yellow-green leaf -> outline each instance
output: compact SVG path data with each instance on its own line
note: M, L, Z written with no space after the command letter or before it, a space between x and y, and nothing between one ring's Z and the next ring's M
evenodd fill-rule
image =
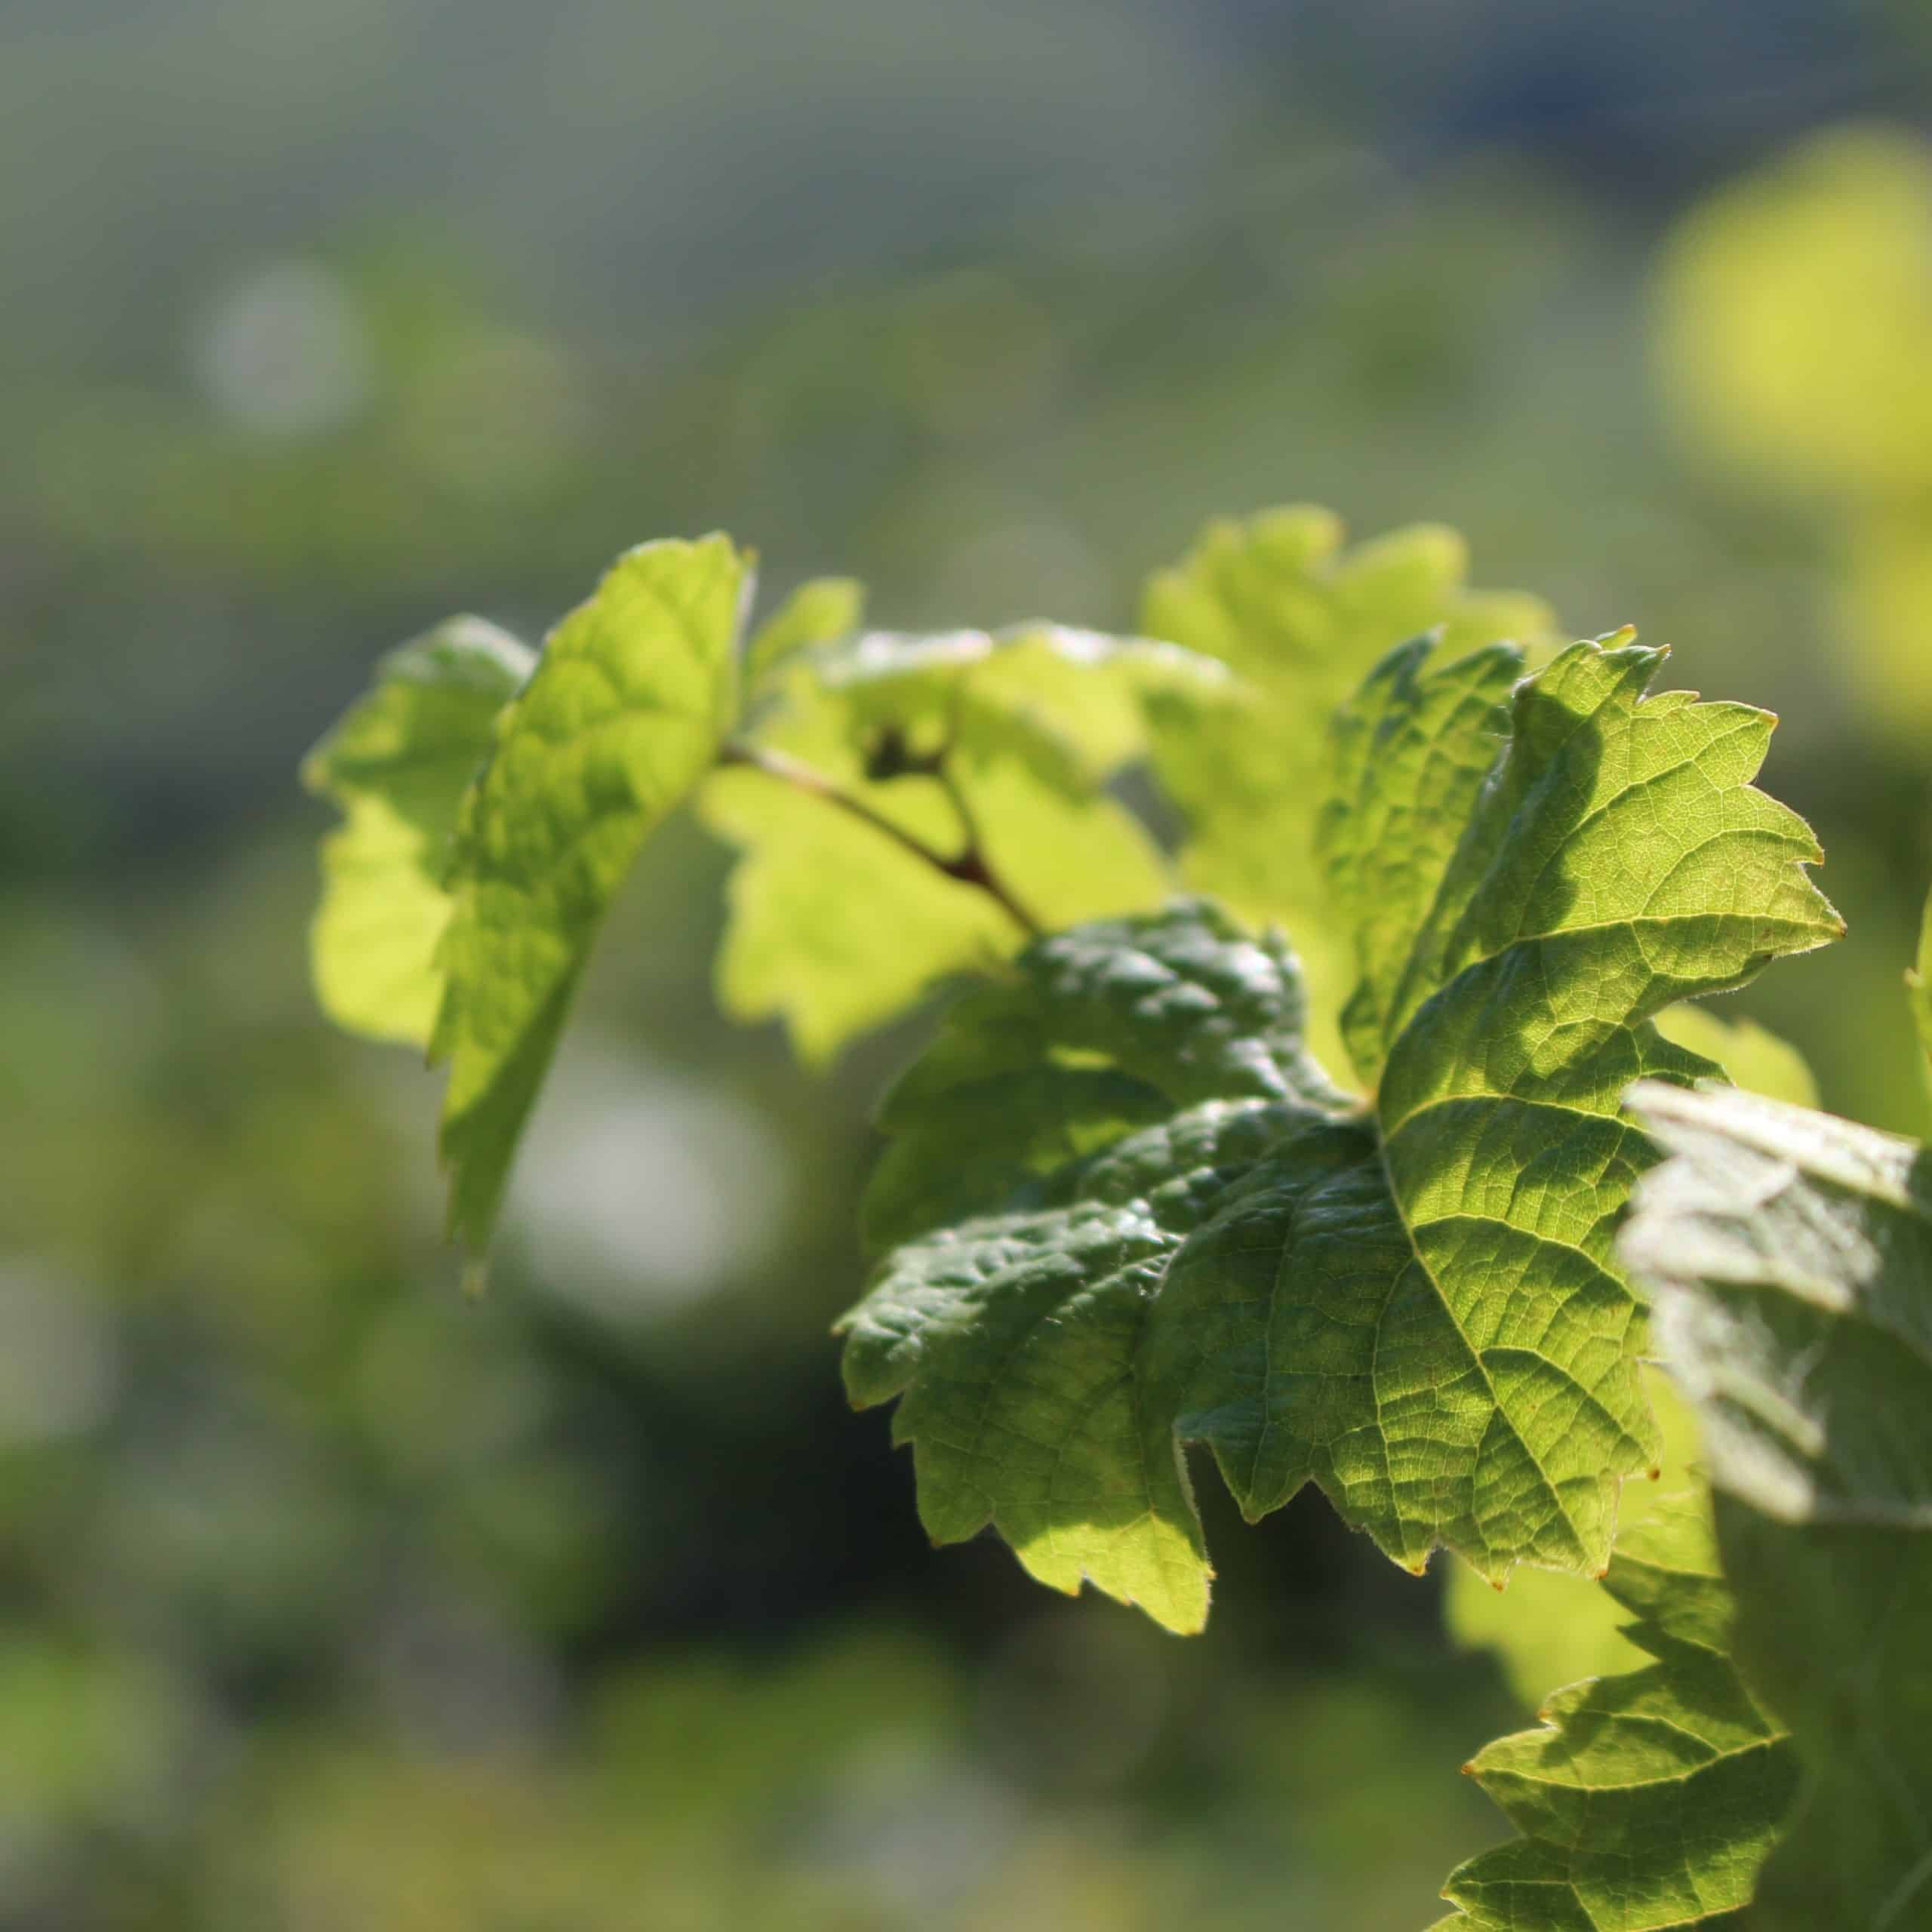
M432 1041L432 1057L450 1064L441 1140L451 1181L450 1228L478 1254L488 1246L518 1140L537 1094L591 947L613 897L644 840L699 782L737 718L737 636L749 588L749 570L728 538L646 543L618 559L592 596L555 628L527 686L500 716L488 761L463 804L450 875L453 909L441 954L448 980Z
M854 579L827 577L802 583L754 632L746 652L747 688L756 691L776 678L796 654L857 632L863 620L866 594L863 586Z
M1028 916L1046 930L1161 903L1172 888L1171 867L1139 820L1103 789L1109 778L1146 749L1149 714L1228 701L1232 687L1221 666L1174 647L1035 623L996 633L969 630L925 636L873 631L792 660L782 703L758 721L755 743L801 762L826 785L949 858L973 841ZM993 964L1023 943L1026 931L983 893L928 864L854 814L747 765L718 772L703 787L701 816L741 854L728 885L730 915L717 965L720 1002L739 1019L783 1018L801 1059L823 1064L854 1036L897 1017L947 975Z
M345 823L322 842L323 892L311 932L311 964L319 1004L337 1025L377 1038L426 1047L444 991L440 949L451 905L445 878L460 801L489 750L495 718L530 673L535 656L518 641L478 617L457 617L391 654L380 666L374 685L304 761L303 783L341 808Z
M1312 860L1317 813L1327 791L1327 725L1337 708L1392 646L1438 628L1445 658L1498 640L1540 645L1554 627L1548 606L1527 594L1469 589L1468 549L1457 533L1436 525L1414 525L1347 549L1340 520L1325 509L1302 504L1210 523L1180 564L1154 574L1143 595L1142 629L1226 663L1244 682L1244 703L1164 718L1152 753L1157 776L1188 821L1181 862L1184 879L1252 921L1277 921L1294 935L1315 1000L1317 1050L1341 1063L1335 1020L1350 983L1350 933L1329 904L1321 869Z

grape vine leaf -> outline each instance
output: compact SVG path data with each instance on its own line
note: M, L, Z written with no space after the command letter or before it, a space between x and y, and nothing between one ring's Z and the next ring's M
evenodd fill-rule
M746 649L746 687L755 692L777 681L792 660L799 653L857 631L862 621L866 598L864 587L855 580L838 577L810 580L798 586L755 630Z
M1176 1442L1204 1441L1251 1518L1280 1506L1312 1478L1393 1558L1418 1569L1444 1543L1494 1579L1522 1560L1594 1572L1606 1563L1620 1478L1652 1463L1657 1440L1637 1378L1639 1312L1610 1257L1611 1231L1648 1146L1618 1112L1622 1091L1639 1072L1688 1084L1715 1069L1659 1036L1647 1017L1671 1000L1739 985L1771 957L1822 943L1840 928L1804 870L1818 855L1802 821L1749 786L1770 733L1765 715L1677 693L1644 697L1662 652L1581 643L1521 682L1519 654L1495 646L1433 671L1426 639L1389 654L1337 727L1338 804L1322 825L1337 900L1355 912L1361 986L1351 1026L1373 1106L1351 1105L1307 1053L1306 998L1292 955L1201 905L1084 928L1031 947L998 989L969 998L885 1104L897 1143L882 1163L866 1220L891 1251L846 1324L848 1389L861 1404L901 1397L894 1433L914 1446L923 1520L940 1541L995 1523L1035 1574L1067 1589L1085 1577L1181 1629L1204 1615L1207 1565Z
M1521 1564L1500 1588L1460 1559L1450 1567L1443 1593L1444 1626L1458 1646L1493 1651L1505 1677L1526 1709L1537 1710L1553 1687L1628 1672L1642 1665L1645 1656L1624 1634L1629 1611L1595 1577ZM1616 1549L1623 1550L1632 1532L1693 1483L1698 1449L1695 1419L1660 1370L1646 1362L1642 1374L1643 1389L1661 1439L1654 1481L1626 1482L1620 1497Z
M498 715L487 758L462 802L448 878L453 906L440 956L448 980L431 1040L432 1058L449 1063L440 1142L451 1180L449 1226L476 1257L487 1249L519 1135L535 1100L595 938L617 888L645 838L697 783L737 719L739 635L752 586L749 563L723 535L640 544L616 561L592 596L555 628L526 686Z
M1281 1140L1307 1144L1308 1172L1361 1155L1364 1137L1340 1119L1346 1103L1302 1050L1304 1010L1298 968L1278 941L1251 941L1205 903L1184 903L1159 915L1090 924L1029 946L1008 976L952 1007L938 1039L888 1097L883 1119L897 1136L867 1201L868 1225L892 1235L924 1227L890 1253L869 1294L844 1320L846 1388L859 1407L900 1397L894 1439L914 1445L921 1519L936 1542L958 1540L994 1522L1032 1574L1054 1587L1075 1592L1084 1577L1177 1631L1199 1629L1206 1616L1209 1569L1172 1423L1140 1367L1148 1309L1177 1251L1229 1186ZM983 1185L1004 1212L954 1220Z
M871 632L817 656L813 668L822 683L848 694L864 727L890 728L930 743L964 736L974 742L997 741L1039 763L1042 776L1057 783L1091 787L1149 749L1151 711L1171 723L1195 720L1212 711L1238 709L1254 696L1219 660L1172 644L1034 620L992 632L968 629L931 634Z
M1438 626L1447 656L1507 638L1533 646L1550 637L1554 620L1547 605L1529 595L1468 589L1468 548L1457 532L1437 525L1414 525L1345 549L1340 519L1318 506L1297 504L1209 524L1183 561L1152 576L1143 593L1141 629L1224 661L1254 695L1244 706L1162 717L1154 746L1154 769L1189 826L1180 862L1184 880L1251 921L1276 921L1294 934L1310 980L1320 1051L1337 1054L1332 1018L1350 983L1349 934L1334 923L1321 876L1306 862L1327 780L1327 725L1336 708L1390 648Z
M1519 1567L1502 1591L1460 1561L1451 1567L1444 1593L1445 1622L1460 1645L1494 1651L1512 1687L1532 1709L1552 1686L1625 1672L1640 1666L1643 1655L1622 1635L1626 1607L1591 1579L1552 1570ZM1739 1088L1800 1105L1816 1106L1818 1096L1810 1069L1796 1048L1752 1020L1720 1019L1700 1002L1667 1008L1654 1022L1666 1038L1714 1063ZM1695 1417L1660 1369L1646 1368L1644 1391L1663 1439L1659 1481L1626 1485L1620 1502L1619 1542L1689 1481L1699 1454Z
M1667 1038L1714 1063L1732 1084L1742 1090L1796 1106L1817 1107L1820 1097L1816 1078L1805 1058L1795 1046L1749 1017L1722 1018L1704 1003L1687 1002L1664 1010L1655 1023Z
M1625 1633L1651 1660L1630 1672L1577 1682L1552 1696L1540 1713L1544 1727L1491 1743L1466 1767L1524 1835L1469 1860L1450 1875L1443 1894L1459 1909L1438 1924L1443 1932L1678 1932L1678 1928L1734 1924L1792 1801L1798 1773L1788 1735L1742 1680L1730 1653L1733 1607L1707 1524L1706 1499L1695 1492L1672 1498L1621 1536L1601 1589L1635 1619Z
M311 930L311 967L319 1004L336 1024L374 1038L426 1046L445 985L438 955L451 906L444 875L462 796L488 752L496 715L529 675L536 657L521 642L478 617L455 617L384 658L373 685L303 761L303 784L341 808L344 823L322 842L323 892Z
M1146 747L1148 709L1226 703L1234 688L1221 666L1175 648L1035 623L994 633L971 630L926 636L875 632L794 655L783 702L756 722L753 742L801 761L848 796L943 854L959 851L971 832L1022 906L1045 928L1160 904L1172 888L1169 865L1139 820L1103 788ZM847 811L790 792L764 771L720 771L702 788L700 816L741 854L727 886L730 915L717 966L720 1003L740 1020L783 1017L801 1059L823 1064L854 1036L906 1011L944 976L995 963L1023 943L1026 934L980 891L943 875Z
M1730 1091L1683 1092L1646 1084L1632 1091L1630 1109L1669 1156L1641 1184L1622 1244L1627 1265L1656 1292L1658 1341L1703 1425L1724 1568L1737 1600L1737 1655L1749 1680L1790 1726L1805 1776L1796 1814L1763 1876L1751 1923L1774 1932L1829 1926L1851 1932L1897 1932L1932 1923L1932 1159L1920 1145L1812 1112Z

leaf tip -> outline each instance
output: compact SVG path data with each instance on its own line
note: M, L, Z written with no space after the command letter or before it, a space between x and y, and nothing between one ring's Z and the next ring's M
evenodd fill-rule
M1198 1610L1192 1609L1169 1616L1155 1613L1144 1604L1141 1605L1157 1626L1169 1635L1180 1638L1191 1638L1202 1635L1208 1623L1208 1608L1204 1601Z

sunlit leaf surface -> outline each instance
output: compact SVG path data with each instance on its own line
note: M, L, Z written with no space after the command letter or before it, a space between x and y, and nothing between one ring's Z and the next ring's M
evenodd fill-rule
M1444 1893L1458 1908L1436 1932L1681 1932L1681 1928L1734 1926L1792 1800L1798 1772L1788 1736L1742 1680L1730 1654L1733 1607L1712 1542L1703 1498L1677 1497L1621 1538L1602 1589L1631 1619L1626 1635L1651 1660L1626 1673L1577 1683L1551 1697L1540 1712L1544 1727L1491 1743L1466 1767L1519 1829L1521 1838L1467 1861L1451 1875Z
M755 743L798 759L844 795L946 857L975 843L1026 915L1046 930L1112 913L1158 907L1174 884L1169 864L1137 817L1104 789L1111 777L1146 750L1150 711L1184 716L1232 701L1233 682L1217 663L1171 646L1036 623L995 634L972 630L927 635L870 632L792 657L781 701L754 726ZM946 975L992 964L1024 943L1025 928L974 886L948 878L881 831L830 801L801 795L762 771L721 771L702 790L703 818L741 854L728 886L730 916L717 967L721 1002L741 1020L783 1019L801 1058L822 1064L855 1035L903 1013Z
M530 673L535 657L518 641L478 618L457 617L389 655L379 668L375 684L304 761L303 783L342 808L345 823L323 841L324 889L311 934L312 969L320 1004L337 1025L377 1038L426 1047L444 991L439 949L451 906L445 882L450 844L462 798L488 752L497 715Z
M1524 1705L1534 1708L1555 1686L1635 1668L1641 1655L1621 1632L1628 1614L1614 1597L1584 1577L1546 1569L1519 1567L1503 1591L1493 1588L1467 1565L1456 1563L1447 1577L1444 1601L1447 1627L1462 1644L1494 1648ZM1666 1038L1714 1063L1737 1087L1801 1105L1816 1105L1818 1094L1809 1067L1793 1047L1748 1019L1727 1021L1712 1004L1684 1003L1665 1009L1654 1022ZM1666 1375L1655 1371L1644 1377L1647 1395L1663 1441L1659 1482L1626 1484L1620 1503L1618 1534L1622 1538L1687 1481L1699 1454L1695 1419Z
M724 537L642 544L618 560L589 600L565 618L551 635L528 684L498 718L488 761L462 805L449 878L454 908L441 955L448 980L430 1045L434 1058L449 1062L441 1143L451 1174L450 1227L477 1254L487 1247L517 1142L544 1076L591 947L614 896L643 841L708 771L737 714L737 635L749 585L746 565Z

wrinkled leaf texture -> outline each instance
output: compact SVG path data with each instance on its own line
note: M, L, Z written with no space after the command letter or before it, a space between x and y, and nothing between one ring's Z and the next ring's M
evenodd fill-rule
M1644 694L1663 656L1624 640L1574 645L1531 678L1506 646L1432 667L1426 639L1391 653L1337 724L1334 795L1321 823L1331 889L1353 926L1359 980L1344 1029L1372 1106L1352 1104L1307 1053L1306 997L1292 954L1201 903L1082 928L1029 947L1008 975L958 1002L934 1047L888 1097L882 1123L894 1138L868 1204L869 1232L889 1251L846 1325L848 1389L860 1404L900 1398L894 1432L913 1445L924 1524L943 1542L995 1524L1037 1577L1067 1590L1087 1579L1180 1630L1205 1618L1209 1570L1179 1445L1203 1441L1251 1518L1318 1481L1346 1520L1411 1568L1447 1543L1494 1579L1521 1560L1593 1574L1607 1564L1620 1479L1654 1463L1658 1438L1637 1377L1642 1314L1611 1256L1613 1227L1650 1150L1619 1104L1636 1076L1687 1084L1715 1071L1647 1023L1668 1003L1739 985L1770 958L1822 943L1840 928L1804 870L1819 854L1802 821L1751 786L1772 721L1748 707Z

